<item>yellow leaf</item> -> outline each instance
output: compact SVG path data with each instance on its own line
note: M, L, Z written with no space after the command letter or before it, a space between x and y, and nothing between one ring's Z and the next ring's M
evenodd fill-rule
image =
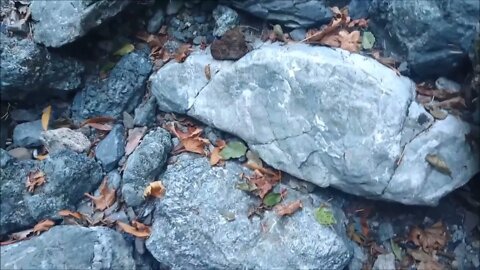
M40 154L36 156L35 159L42 161L43 160L47 158L48 156L48 154L42 155Z
M50 105L44 109L42 113L41 120L42 126L45 131L48 129L48 125L50 120L51 112L51 107Z
M162 198L165 194L166 190L161 181L155 181L153 182L152 182L145 188L144 193L144 197L152 196L158 198Z
M117 221L117 226L122 230L127 233L135 236L139 238L148 238L150 235L150 227L135 221L134 222L135 227L128 225L128 224Z
M114 55L119 56L123 56L133 51L135 48L133 44L128 43L124 45L121 48L115 52Z

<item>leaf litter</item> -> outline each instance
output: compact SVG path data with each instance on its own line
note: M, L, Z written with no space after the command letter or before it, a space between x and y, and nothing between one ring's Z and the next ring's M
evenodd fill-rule
M29 173L27 177L26 186L28 192L33 193L35 190L35 188L44 184L46 180L45 181L45 176L46 176L44 172L40 170L35 170L37 171L29 172Z
M85 193L85 197L86 196L90 199L91 199L95 206L95 209L98 210L102 211L106 209L114 203L116 199L116 193L115 189L110 189L108 186L107 182L107 178L105 178L99 188L100 192L100 196L93 196L87 193Z

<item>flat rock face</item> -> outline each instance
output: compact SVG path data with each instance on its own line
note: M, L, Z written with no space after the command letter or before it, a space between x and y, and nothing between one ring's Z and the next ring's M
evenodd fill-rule
M437 137L430 131L443 121L434 122L420 106L414 102L414 83L407 78L398 76L391 70L372 59L341 50L303 45L283 46L265 44L231 65L221 66L207 55L201 53L192 55L182 64L168 64L151 77L153 94L157 97L160 110L185 113L215 127L238 136L247 142L269 165L322 187L332 186L353 194L374 198L382 198L410 204L436 204L442 196L465 183L479 170L478 159L461 136L454 132L469 130L468 126L456 118L445 120L454 122L457 128L447 127L443 137ZM452 176L432 173L433 169L420 154L405 156L410 153L419 153L421 134L429 141L436 140L440 142L428 150L448 153L457 164L452 164ZM423 173L413 173L407 170L397 170L397 163L403 155L400 163L407 159L423 168ZM209 82L204 76L204 67L208 64L219 69ZM174 78L177 73L194 79L180 82ZM405 185L401 180L391 183L392 179L407 179L411 185ZM402 188L408 196L392 194ZM447 188L441 183L448 180L452 183ZM416 112L409 114L410 108ZM441 177L442 181L433 180Z
M304 208L291 216L280 218L272 211L266 213L262 219L256 216L251 219L247 217L249 208L259 203L259 199L235 188L235 184L239 181L239 173L252 173L238 163L227 162L225 167L211 167L206 158L191 154L183 154L177 157L176 162L168 166L161 178L167 190L165 197L157 202L151 236L146 243L147 248L158 261L174 269L321 269L343 269L349 261L351 254L350 248L347 243L343 223L345 218L339 209L333 208L338 222L332 227L320 225L314 218L314 210L324 201L317 194L304 194L282 185L288 190L286 201L302 200ZM228 217L235 219L227 222Z
M121 234L111 229L104 227L93 227L87 228L79 226L56 226L39 236L32 239L2 247L0 264L2 269L111 269L135 269L135 264L132 256L131 247L127 245Z
M68 1L32 1L30 8L32 14L32 18L34 22L34 38L35 42L41 43L48 47L59 47L75 40L84 35L91 29L99 25L107 19L114 16L126 7L130 1L116 0L112 1L104 0L97 1L87 0L70 0Z

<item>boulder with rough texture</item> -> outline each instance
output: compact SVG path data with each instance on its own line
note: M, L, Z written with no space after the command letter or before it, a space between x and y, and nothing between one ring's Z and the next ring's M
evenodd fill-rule
M145 92L146 82L152 69L152 63L146 50L139 50L128 54L121 59L111 71L108 78L104 81L100 81L88 82L85 88L76 95L72 107L72 115L75 120L80 120L98 116L110 116L116 118L121 117L123 112L131 112L140 102Z
M13 134L13 142L16 146L25 147L34 147L42 145L42 140L41 138L43 129L41 121L37 120L38 121L26 122L18 125L14 127Z
M213 10L213 18L214 16L216 26L213 32L214 36L221 37L224 33L230 29L234 28L239 22L238 13L234 10L226 6L220 5Z
M41 43L48 47L58 47L70 43L79 38L85 35L88 31L114 16L124 9L130 2L122 0L102 0L98 1L86 0L65 0L63 1L33 1L30 5L30 9L34 23L33 37L36 42Z
M315 220L314 211L326 199L316 194L305 194L282 185L279 189L287 188L287 196L283 204L300 199L303 204L303 209L288 217L278 217L273 210L266 212L263 218L258 217L248 218L249 208L259 204L259 199L235 188L241 173L253 173L236 162L227 162L225 167L211 167L207 158L191 154L183 154L160 176L167 191L165 197L157 202L152 229L152 234L146 243L147 248L155 258L173 269L299 269L344 269L351 256L351 250L345 235L344 225L345 217L338 208L332 207L337 223L332 227L321 225Z
M173 77L178 73L192 79L204 77L204 65L218 66L212 58L201 53L192 55L182 64L168 64L151 77L153 94L157 97L160 110L187 114L219 129L236 135L245 141L269 165L322 187L332 186L350 193L371 198L386 199L409 204L435 205L440 198L468 181L479 169L478 157L465 141L464 134L469 132L469 126L453 116L441 121L434 121L423 108L414 101L415 84L407 78L397 76L394 72L373 59L339 49L316 47L300 44L289 46L265 45L230 65L225 65L210 81L198 79L179 82ZM452 171L451 176L437 172L424 158L427 153L440 153ZM415 164L416 171L409 170L407 164Z
M412 1L374 0L370 10L370 16L373 21L373 33L377 36L384 36L392 44L385 49L394 51L405 58L414 74L423 77L435 78L442 75L448 75L458 70L466 64L469 52L477 31L476 26L479 22L480 6L478 0L471 0L453 1L449 0L427 1Z
M85 152L90 148L91 144L90 140L81 132L72 130L68 128L57 128L59 129L48 130L41 133L41 139L44 145L47 149L50 154L51 154L67 149L80 153Z
M84 194L92 191L99 185L102 178L102 172L100 166L93 160L70 150L66 150L50 156L42 162L30 161L10 162L4 165L0 172L1 199L0 235L24 229L32 226L37 222L46 218L59 218L57 214L59 210L68 209L72 209L80 200L84 198ZM29 173L34 173L41 170L45 175L45 183L35 188L33 193L28 192L25 183Z
M127 245L121 234L109 228L103 227L92 227L88 228L79 226L55 226L48 231L37 237L24 241L6 246L2 246L0 264L2 269L92 269L135 269L135 264L132 255L131 247Z
M119 161L125 153L125 130L123 126L119 124L114 126L107 136L97 145L95 153L96 158L100 161L105 171L110 171L114 169L117 165Z
M64 57L48 51L45 47L36 44L30 39L26 38L22 39L14 36L10 36L0 33L0 73L1 81L0 100L11 100L24 99L30 94L35 94L43 97L45 94L54 94L61 95L61 93L69 92L80 87L82 82L82 77L84 70L84 66L78 61L68 57Z
M143 194L144 190L150 182L157 180L156 177L158 176L166 162L167 156L172 149L171 136L167 131L161 128L156 128L145 135L142 141L132 154L128 157L123 175L123 181L122 192L124 199L128 206L139 206L144 200Z

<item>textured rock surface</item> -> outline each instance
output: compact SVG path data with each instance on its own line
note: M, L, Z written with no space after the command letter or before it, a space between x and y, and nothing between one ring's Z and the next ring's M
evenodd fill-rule
M81 132L72 130L68 128L59 128L57 129L49 130L42 132L41 137L42 141L44 145L47 149L50 154L56 153L65 149L69 149L76 152L86 152L90 147L91 143L89 139Z
M90 159L83 155L70 151L63 151L53 155L41 162L30 161L10 162L3 166L0 172L1 199L0 235L31 226L32 226L38 221L47 218L57 218L57 211L64 209L71 209L84 197L84 193L93 191L99 184L102 178L101 168L94 160ZM37 170L44 171L46 183L36 188L33 193L28 193L25 184L28 174Z
M161 178L167 190L166 196L162 200L158 200L154 220L152 235L146 242L147 248L157 260L174 269L210 269L214 268L245 269L343 269L349 261L351 254L350 248L346 242L343 224L344 219L342 211L336 212L338 223L332 228L318 224L315 220L313 212L323 201L317 194L304 194L288 188L287 201L301 199L305 205L302 210L287 218L280 218L273 212L266 213L263 219L256 217L248 219L248 209L258 203L258 199L235 188L240 173L249 171L237 163L227 162L226 167L211 167L207 158L182 153L174 164L168 166ZM234 214L235 220L228 222L225 217Z
M239 20L238 15L236 11L228 7L221 5L214 9L213 14L213 18L214 16L216 26L213 32L213 35L218 37L222 36L225 32L235 27L239 22Z
M238 28L233 28L235 29L228 30L220 39L214 40L210 48L211 54L215 59L220 60L237 60L244 56L249 50L245 37L241 30Z
M152 96L146 102L142 104L137 108L135 110L134 125L137 126L147 126L151 125L155 123L155 117L157 108L156 99L156 98Z
M171 151L172 146L170 134L165 130L161 128L156 128L145 135L141 143L129 157L123 174L123 181L122 192L125 202L130 206L138 206L144 201L143 194L144 190L148 183L157 180L156 178L162 170L167 158L168 153Z
M476 0L453 1L449 0L429 1L409 1L375 0L370 8L371 18L376 22L372 24L374 35L386 34L387 40L391 40L393 46L386 49L391 50L398 46L397 53L404 56L413 72L423 77L436 77L442 75L447 75L460 68L465 63L476 32L475 28L479 21L480 3Z
M436 204L443 195L464 184L479 170L478 159L457 130L468 131L468 126L456 118L445 120L454 123L440 138L433 131L438 126L444 126L440 120L431 126L425 123L433 120L413 101L414 85L408 78L398 76L392 71L372 59L338 50L300 45L290 46L265 45L232 64L222 69L209 81L199 80L178 81L172 78L178 73L190 78L203 78L204 67L209 61L206 55L191 55L184 64L168 64L151 77L153 94L157 97L160 110L185 113L220 129L236 135L246 141L252 149L256 150L262 159L272 166L323 187L332 186L353 194L375 198L382 198L410 204ZM452 176L434 173L420 154L409 155L421 150L419 142L424 140L435 142L427 151L447 153L456 164L452 166ZM413 173L396 165L405 148L403 159L418 164L420 173ZM418 111L409 115L410 109ZM448 181L450 185L442 185Z
M105 171L111 171L117 166L118 162L122 157L125 153L125 130L123 126L119 124L114 126L107 136L97 145L95 153L96 158L100 161Z
M41 135L43 130L42 125L40 120L28 122L17 125L14 129L13 134L13 141L16 146L29 147L34 147L42 145Z
M135 265L131 252L131 248L127 244L120 233L105 227L93 227L87 228L79 226L56 226L39 236L28 240L2 247L1 252L1 262L0 264L2 269L96 269L135 269Z
M113 17L126 7L130 3L129 1L117 0L110 1L106 0L95 1L89 0L68 0L66 1L32 1L30 8L32 14L32 18L34 22L34 38L35 42L41 43L48 47L59 47L75 40L84 35L91 29L99 25L109 18Z
M139 50L131 53L123 57L116 65L110 73L106 81L98 82L89 82L83 90L76 95L73 103L72 110L73 118L77 120L90 118L96 116L109 116L117 118L121 117L124 111L131 112L140 102L145 92L145 84L152 68L152 63L146 50Z
M53 94L59 94L79 88L82 81L81 77L84 71L84 66L77 61L67 57L62 57L48 51L45 47L36 44L29 38L20 39L14 36L10 37L0 32L0 74L1 78L0 97L3 100L21 99L32 93L38 93L38 95ZM36 3L41 1L34 1Z

